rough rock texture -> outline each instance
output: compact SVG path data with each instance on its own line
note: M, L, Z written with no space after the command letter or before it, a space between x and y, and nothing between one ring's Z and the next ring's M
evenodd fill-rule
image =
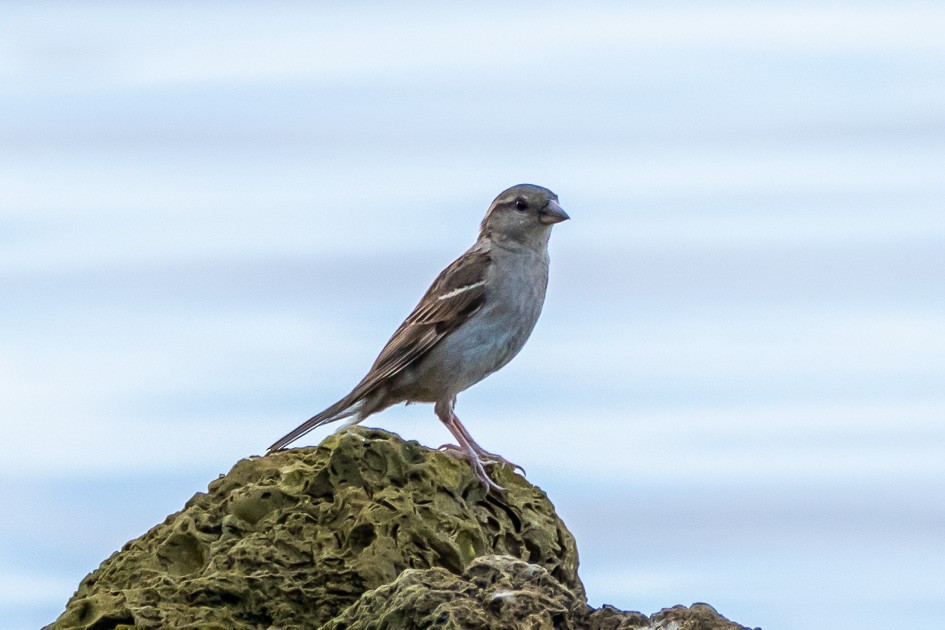
M336 619L324 626L323 630L343 630L385 628L477 628L498 630L517 627L534 628L577 628L587 615L586 602L556 581L544 568L509 556L490 555L474 560L460 576L443 569L407 570L391 583L368 592Z
M621 611L610 606L604 606L600 609L591 612L587 628L591 630L749 630L721 616L710 604L697 603L689 607L679 605L664 609L649 617L640 613Z
M63 614L48 628L104 630L115 628L217 628L221 629L320 628L339 630L395 628L549 628L707 630L740 628L705 605L667 609L651 617L610 608L589 610L577 570L576 544L544 493L505 467L496 467L492 476L509 491L501 500L488 496L465 462L379 430L353 428L331 435L317 448L292 450L243 460L159 525L122 548L82 581Z

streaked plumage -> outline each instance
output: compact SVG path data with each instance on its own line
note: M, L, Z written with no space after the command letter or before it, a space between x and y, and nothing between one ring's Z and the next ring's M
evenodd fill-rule
M557 196L546 188L524 184L506 190L493 201L483 221L477 242L438 276L414 310L394 333L364 378L341 400L313 417L273 444L268 451L279 450L319 425L354 416L350 423L360 422L368 416L400 402L434 402L437 415L458 440L460 451L470 462L480 479L492 490L501 490L485 473L482 460L503 460L479 447L453 413L456 395L507 364L522 348L540 315L548 279L548 240L552 225L569 218L557 203Z

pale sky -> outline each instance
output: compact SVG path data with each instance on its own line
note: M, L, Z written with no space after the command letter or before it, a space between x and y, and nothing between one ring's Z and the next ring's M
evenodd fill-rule
M457 411L479 443L523 465L576 534L590 602L653 613L662 607L704 600L741 624L768 628L885 627L935 628L945 597L943 528L945 463L945 6L931 2L663 3L346 5L134 3L0 4L0 403L5 421L0 476L13 513L0 524L0 619L4 628L34 628L54 620L83 576L129 539L144 533L217 476L349 391L440 269L470 245L490 199L507 186L526 181L552 188L573 220L554 229L549 297L534 336L514 363L460 396ZM431 446L450 439L428 405L388 410L367 422Z

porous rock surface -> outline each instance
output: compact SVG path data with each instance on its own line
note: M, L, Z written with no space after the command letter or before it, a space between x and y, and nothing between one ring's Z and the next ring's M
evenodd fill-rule
M383 431L355 427L332 435L316 448L295 449L242 460L160 525L127 544L82 581L60 618L46 628L100 630L129 628L288 629L506 628L732 630L742 627L723 618L707 605L670 608L650 617L606 607L590 610L579 577L576 544L544 493L505 467L496 467L491 475L509 490L501 499L488 495L465 462Z

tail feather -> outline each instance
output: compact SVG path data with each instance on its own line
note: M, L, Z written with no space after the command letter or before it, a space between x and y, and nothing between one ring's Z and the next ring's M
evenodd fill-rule
M360 409L360 405L346 397L303 423L278 440L268 448L267 453L271 453L282 449L288 445L319 426L349 417L357 413Z

